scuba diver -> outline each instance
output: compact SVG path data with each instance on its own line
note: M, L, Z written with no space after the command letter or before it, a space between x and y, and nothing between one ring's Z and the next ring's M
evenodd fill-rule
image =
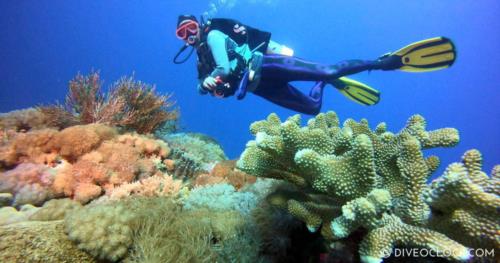
M197 50L198 90L201 94L210 94L219 98L226 98L233 95L239 100L243 99L248 91L283 107L306 114L315 115L320 112L324 87L328 84L332 85L348 98L363 105L375 105L380 99L380 92L360 82L345 77L345 76L369 70L399 70L411 72L426 72L450 67L455 62L456 52L453 43L445 37L436 37L413 43L395 52L386 54L374 60L348 60L328 65L307 61L294 56L292 49L271 40L271 33L259 30L231 19L215 18L199 22L194 15L180 15L175 35L186 43L174 57L174 63L179 64L184 62ZM289 83L293 81L315 81L307 96ZM189 54L182 60L178 58L188 47L192 48Z

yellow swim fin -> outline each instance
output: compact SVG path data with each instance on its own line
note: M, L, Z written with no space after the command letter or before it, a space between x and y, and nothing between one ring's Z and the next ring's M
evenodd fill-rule
M373 105L378 103L380 99L380 92L360 82L344 77L334 80L332 83L343 95L355 102L363 105L368 106Z
M382 69L387 70L399 69L400 70L410 72L424 72L437 70L449 67L453 64L456 58L456 52L455 47L452 41L445 37L436 37L413 43L402 48L397 51L387 54L379 58L379 61L382 65Z

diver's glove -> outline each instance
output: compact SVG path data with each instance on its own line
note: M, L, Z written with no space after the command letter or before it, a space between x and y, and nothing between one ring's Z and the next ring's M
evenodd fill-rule
M205 89L209 90L213 90L217 86L217 82L216 78L212 77L213 76L209 76L205 78L202 85Z

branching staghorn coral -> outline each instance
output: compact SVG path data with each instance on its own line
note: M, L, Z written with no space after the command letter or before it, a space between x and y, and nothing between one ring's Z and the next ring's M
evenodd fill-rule
M491 178L481 171L482 163L482 156L478 150L469 150L463 155L461 163L454 163L449 165L445 173L440 177L433 181L425 195L429 204L434 212L431 221L431 226L440 231L444 232L453 239L471 247L475 247L500 249L500 198L498 194L498 173L499 165L493 168Z
M458 141L458 132L453 129L442 129L429 132L425 131L425 120L418 114L409 119L407 125L397 134L387 132L384 124L379 124L373 133L365 119L358 123L350 119L346 120L343 127L339 127L339 120L335 113L329 112L310 120L306 127L300 128L300 115L295 115L282 124L276 114L271 114L267 120L254 123L250 129L257 139L249 142L238 163L240 169L252 175L286 180L305 189L310 189L335 198L340 205L347 201L367 195L371 190L378 188L387 188L391 195L408 204L415 210L425 206L422 198L411 193L421 192L430 173L436 169L437 157L423 158L420 149L439 146L446 147L455 145ZM410 214L405 216L416 222L425 218L426 211L420 211L420 214Z
M448 128L429 131L425 130L426 123L424 118L418 115L412 116L402 130L397 133L388 132L385 123L380 123L373 132L365 119L359 122L349 119L341 127L335 113L329 112L310 120L306 127L301 127L299 114L282 123L276 114L272 114L264 121L255 122L250 128L256 139L249 142L237 165L239 169L253 175L284 180L296 185L306 196L312 193L325 195L330 198L328 202L316 200L316 206L327 205L333 208L342 206L342 215L328 216L312 209L310 200L298 198L291 194L278 194L274 199L279 204L284 204L290 213L307 223L308 227L314 231L320 224L331 226L330 231L321 230L326 239L340 239L346 237L359 227L369 230L361 245L360 252L361 259L365 262L380 262L385 252L396 246L421 247L440 252L447 250L454 251L447 259L456 260L466 260L469 256L466 245L476 247L472 243L461 244L449 238L449 233L435 227L430 223L433 213L429 206L433 201L423 194L429 190L426 182L439 165L439 160L436 156L424 157L421 151L429 148L454 146L460 140L456 129ZM468 154L472 160L466 161L473 178L480 183L486 181L473 154ZM483 228L499 227L499 223L489 221L475 231L492 238L494 233ZM486 217L498 217L498 212L489 209L484 217L474 217L478 223ZM475 201L472 195L460 195L464 198L461 203L473 205ZM498 189L494 179L488 179L493 183L483 186L488 189ZM493 198L498 202L498 194ZM469 223L463 227L472 227Z

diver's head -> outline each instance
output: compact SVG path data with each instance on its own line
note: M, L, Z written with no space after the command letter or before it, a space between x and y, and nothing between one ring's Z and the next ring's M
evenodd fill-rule
M194 45L200 38L200 26L195 16L191 15L180 15L178 19L176 32L176 36L190 45Z

